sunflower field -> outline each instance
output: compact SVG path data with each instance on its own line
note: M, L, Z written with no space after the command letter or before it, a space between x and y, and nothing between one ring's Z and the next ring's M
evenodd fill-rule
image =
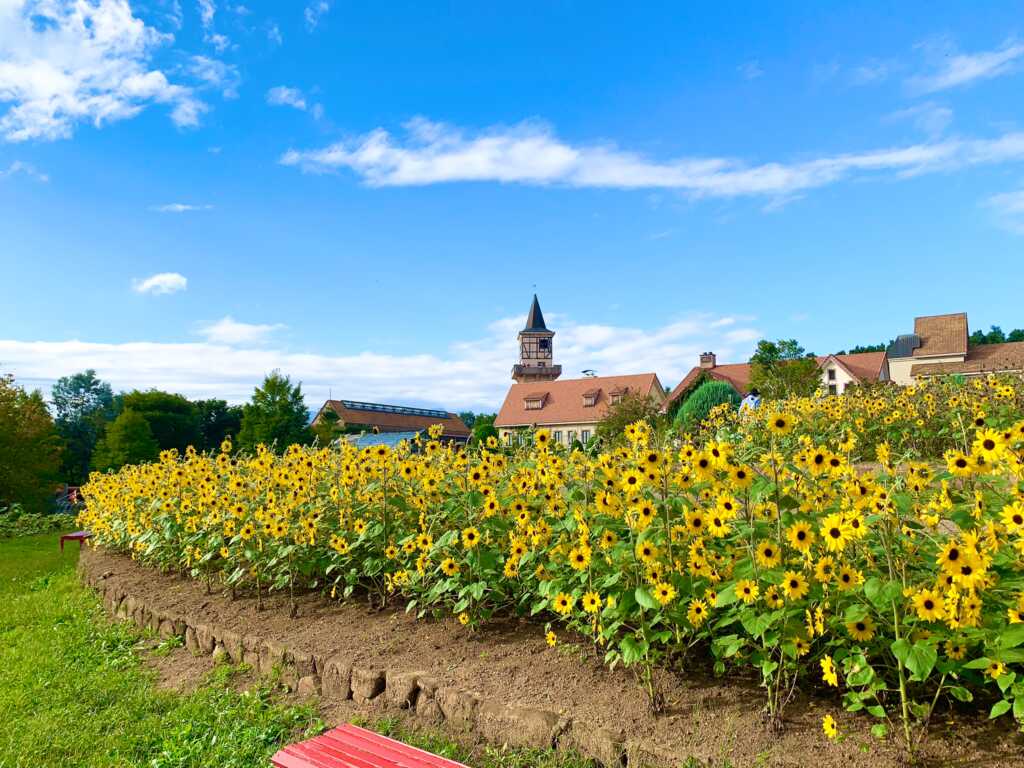
M88 504L80 518L99 544L161 569L176 569L226 589L252 592L318 590L328 599L401 603L422 615L453 616L471 629L498 615L534 616L551 645L570 634L593 646L609 664L633 668L655 712L663 702L653 671L660 666L756 676L764 687L766 722L778 725L794 691L816 689L850 711L874 718L874 735L899 739L912 754L936 709L967 707L1024 723L1024 384L1018 378L989 378L873 390L839 397L766 402L756 412L714 413L696 437L654 432L643 422L629 426L620 444L590 453L554 446L547 430L537 430L524 448L444 444L439 431L397 448L291 447L280 457L262 448L253 455L235 455L227 442L218 455L165 453L157 463L126 467L116 474L94 474L83 491ZM842 738L831 714L823 722L825 737Z

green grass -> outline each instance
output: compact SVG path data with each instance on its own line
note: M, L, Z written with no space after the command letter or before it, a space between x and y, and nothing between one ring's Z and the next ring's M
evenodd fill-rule
M39 766L185 768L193 766L262 767L281 744L323 727L313 708L281 705L268 687L238 694L229 686L233 669L219 668L207 684L192 694L182 695L156 689L151 674L140 663L137 650L138 634L126 625L109 625L102 617L98 601L91 592L79 586L74 571L78 545L69 546L62 558L54 534L0 541L0 714L0 768Z
M73 544L61 555L55 534L0 540L0 768L116 768L131 766L150 768L267 768L270 755L285 743L318 733L324 727L314 707L285 706L269 684L239 694L230 684L238 669L219 666L200 690L184 695L155 688L152 673L140 662L140 635L131 625L107 623L95 594L79 585L75 572L78 544ZM478 768L583 768L591 764L574 756L547 751L487 749L476 753L437 733L402 729L398 720L386 719L369 725L381 733ZM161 643L153 653L169 654L179 643L172 640Z

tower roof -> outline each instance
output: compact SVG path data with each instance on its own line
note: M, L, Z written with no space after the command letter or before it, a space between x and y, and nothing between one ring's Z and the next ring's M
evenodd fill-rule
M534 294L532 303L528 314L524 331L545 331L547 330L542 312L539 303L536 293Z

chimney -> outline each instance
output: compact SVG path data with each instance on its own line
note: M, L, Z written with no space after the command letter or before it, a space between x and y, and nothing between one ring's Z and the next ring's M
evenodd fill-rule
M705 352L700 354L700 368L705 369L712 369L716 367L716 355L712 352Z

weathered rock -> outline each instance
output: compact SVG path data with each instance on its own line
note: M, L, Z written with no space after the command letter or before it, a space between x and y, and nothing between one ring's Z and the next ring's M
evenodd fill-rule
M256 636L248 635L242 636L242 662L249 665L256 673L267 673L270 671L263 672L260 661L261 655L262 640Z
M380 695L385 690L385 676L382 670L369 667L353 667L351 673L352 699L359 703L370 701Z
M686 760L695 761L691 755L680 755L669 749L646 741L637 739L628 741L626 745L626 761L628 766L638 766L642 768L668 768L679 764Z
M244 658L242 638L238 633L227 630L220 630L212 632L217 642L223 646L230 661L235 664L243 663Z
M317 674L316 666L312 654L296 649L288 649L285 656L285 660L288 665L294 668L295 672L300 679L309 676Z
M200 649L195 630L192 626L187 626L184 635L184 640L185 648L194 655L199 655L203 652Z
M259 654L258 671L263 675L269 675L276 668L283 673L285 666L285 660L287 649L285 645L279 642L271 640L268 640L261 643L259 649Z
M386 674L386 680L385 697L388 702L401 708L415 708L418 691L418 679L422 672L403 672L388 670Z
M479 697L474 693L460 690L449 687L441 687L436 692L436 699L445 719L456 727L471 728L475 722L480 701Z
M319 696L321 691L320 679L313 675L302 676L298 681L296 689L299 696L305 698L309 698Z
M205 654L209 654L213 653L216 643L217 642L212 629L209 625L202 623L195 624L195 633L197 645L199 652Z
M417 680L418 692L415 704L416 715L426 722L432 724L438 724L444 720L444 714L441 709L436 696L439 686L439 681L431 675L420 675Z
M176 635L173 621L167 617L159 620L157 631L157 633L161 639L167 639L175 636Z
M223 643L216 641L212 655L213 661L218 664L228 662L230 661L230 657Z
M549 748L553 746L560 727L560 718L556 713L528 707L511 706L496 700L487 700L480 703L476 717L476 727L480 734L487 740L516 747L535 748Z
M625 764L625 747L623 734L612 729L604 728L586 721L573 720L566 732L558 738L558 748L573 750L584 757L594 759L604 766L613 767Z
M322 691L325 698L340 700L346 700L352 696L351 683L352 666L343 659L336 657L331 657L325 660L322 676Z

